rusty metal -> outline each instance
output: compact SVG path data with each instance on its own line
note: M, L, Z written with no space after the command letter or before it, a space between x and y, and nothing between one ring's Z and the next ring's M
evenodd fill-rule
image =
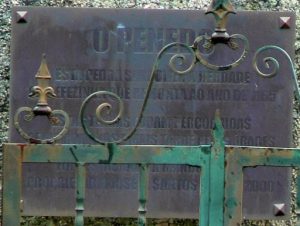
M139 199L138 197L139 202L139 206L138 211L139 215L138 220L138 225L141 226L145 226L147 222L146 217L147 210L146 205L148 197L148 176L149 178L148 171L148 165L144 164L140 164L139 169L140 167L139 180Z
M35 107L34 108L26 107L20 107L16 112L14 116L14 125L19 134L26 140L32 143L53 143L61 138L65 135L68 130L70 126L70 120L68 115L65 111L61 110L52 110L48 104L47 98L56 96L53 88L49 84L51 77L46 61L44 54L42 58L41 64L35 77L37 81L37 86L33 86L29 95L29 97L38 97L39 99ZM41 139L33 137L23 130L20 124L19 117L20 119L22 113L25 113L25 116L23 116L23 120L31 122L36 116L46 116L49 120L52 125L58 124L60 120L59 120L58 116L63 116L64 120L64 124L62 130L58 134L51 138Z
M110 141L110 142L118 144L128 140L134 134L138 127L143 117L144 112L147 105L155 77L158 72L161 59L168 50L174 47L178 47L179 46L185 48L188 52L192 54L192 59L190 65L186 69L182 70L178 70L175 63L178 59L183 61L187 60L184 54L176 54L171 57L169 61L169 65L172 70L176 73L181 74L185 74L191 71L194 67L197 62L199 62L206 67L213 70L228 70L237 66L244 60L247 53L249 49L249 46L247 38L240 34L236 34L231 37L231 39L239 39L243 41L245 45L244 49L242 54L238 60L230 64L221 66L211 64L203 58L198 46L202 41L205 36L200 36L195 39L193 46L189 46L186 44L177 42L171 43L162 48L157 55L154 63L149 81L145 91L143 102L135 123L132 129L122 137L116 140ZM86 115L85 116L87 105L93 97L102 95L106 95L112 96L117 99L119 108L115 117L111 120L107 121L103 119L101 115L105 107L110 112L112 107L110 103L105 102L100 104L97 108L95 113L97 117L98 123L109 124L113 124L117 122L122 116L124 105L120 97L115 94L111 92L105 91L99 91L92 94L85 99L82 104L80 110L80 120L83 128L85 132L90 138L98 143L104 144L109 142L96 137L96 130L94 133L88 129L87 123L85 119Z
M86 108L86 125L104 142L112 142L120 138L133 127L140 111L152 66L158 51L171 40L166 38L174 27L179 40L193 46L194 34L212 34L214 27L214 18L201 10L187 11L166 11L162 14L155 10L130 10L130 17L125 9L117 12L112 9L58 9L42 8L36 9L19 7L14 9L12 21L16 21L16 11L27 10L28 20L36 23L21 24L13 23L11 96L11 120L20 106L36 106L35 99L27 98L27 89L22 87L30 87L35 84L34 75L39 67L40 56L46 51L49 69L53 77L51 81L58 98L48 99L49 105L67 111L71 120L71 126L68 133L59 141L60 143L95 144L83 131L78 115L83 99L99 89L117 93L124 102L124 110L121 118L111 126L97 122L97 107L101 99L95 96L89 102L92 106ZM291 56L293 52L294 14L286 12L255 12L257 13L243 11L229 17L228 32L244 34L248 38L252 49L244 63L232 70L213 72L198 64L190 73L184 76L174 74L168 66L169 59L181 51L187 60L192 60L192 55L175 46L164 54L161 59L158 74L155 76L149 99L140 124L132 137L121 144L142 145L190 145L209 144L211 140L210 132L213 124L213 115L216 108L220 108L226 133L226 143L236 145L252 145L289 147L292 141L291 130L291 115L292 89L290 76L281 76L290 70L283 56L279 55L278 60L281 64L279 74L273 79L261 79L253 73L252 60L255 49L269 42L283 47ZM54 165L46 166L27 163L24 172L24 215L36 214L67 215L74 213L71 194L75 193L73 186L63 190L52 186L40 188L27 186L31 178L48 178L55 182L59 176L68 181L73 181L75 169L57 171L62 167ZM122 171L113 175L120 181L128 178L131 190L111 190L110 194L113 198L108 200L101 194L104 190L94 185L88 189L86 215L93 217L101 213L103 217L110 217L121 213L121 217L136 217L136 206L129 201L135 197L139 170L135 169L130 176ZM167 217L198 218L196 197L200 196L197 190L189 189L186 196L179 196L180 190L171 190L166 194L161 190L149 190L148 217ZM128 45L118 47L118 43L112 36L116 30L118 39L123 40L121 34L126 31L136 34L150 34L152 28L155 33L159 31L158 24L164 33L161 45L154 46L151 50L139 48L140 42L135 42L128 36ZM192 169L187 173L177 173L182 168L178 165L174 176L162 166L160 173L154 173L150 170L150 187L156 177L161 181L167 181L167 175L177 181L185 180L190 184L199 184L200 171ZM21 128L33 137L37 133L52 135L62 129L62 125L48 126L47 117L43 116L45 123L39 123L39 118L20 124ZM221 64L237 58L243 50L232 51L221 43L206 59L213 63ZM106 178L107 183L114 180L100 164L88 175L88 180L98 178ZM10 119L10 143L24 142L18 133ZM229 98L228 102L208 97L210 90L214 94L226 92L238 99ZM281 16L291 16L291 29L281 30L278 23ZM180 66L181 58L173 58L173 65L180 71L189 68L187 63ZM263 98L271 93L275 99L254 101L249 101L254 93ZM111 117L117 116L118 111L117 100L112 98ZM280 182L282 174L272 173L265 178ZM143 14L145 19L139 26L132 17L139 18ZM102 119L112 120L106 112L107 108L103 108ZM262 200L249 198L248 207ZM286 195L290 187L282 187L281 192ZM110 38L105 44L105 32L106 27ZM147 42L155 44L159 42L155 37ZM288 119L281 123L272 123L284 117ZM245 183L252 179L252 175L246 174ZM170 98L158 95L161 89L162 95L170 93ZM143 32L134 32L137 26L141 27ZM132 74L124 78L124 69ZM124 210L120 209L128 203L133 204ZM98 43L92 42L96 31ZM106 25L106 21L113 21L112 27ZM31 36L30 30L36 31L35 36ZM63 198L67 199L63 204L58 201ZM288 171L283 168L284 174L288 177ZM179 206L172 199L184 204ZM260 203L252 208L257 211ZM126 28L119 28L118 24L123 24ZM255 175L262 175L261 171L256 171ZM203 90L205 100L200 98ZM190 33L181 33L188 28ZM127 193L123 196L119 195L122 191ZM248 211L254 215L260 212ZM259 22L261 29L255 28ZM107 51L103 52L106 46L110 47ZM247 191L246 197L253 195ZM193 96L196 91L201 95ZM237 124L245 127L233 127ZM156 20L150 19L155 15ZM28 51L32 57L28 58ZM136 88L142 92L135 92ZM230 119L234 121L232 127ZM115 19L120 16L120 21ZM273 202L271 197L268 202ZM98 45L96 49L92 45ZM99 200L94 199L95 195ZM49 204L49 208L44 207Z
M60 162L77 163L78 168L77 181L77 205L76 226L81 226L83 223L85 175L85 164L90 163L106 162L108 164L122 164L127 163L132 164L141 163L140 186L139 206L138 211L140 213L139 220L139 225L145 225L146 221L145 214L146 195L147 185L147 164L187 164L200 167L202 168L201 199L200 217L199 225L216 226L223 226L240 225L243 219L242 215L243 173L243 168L261 165L276 166L289 166L300 167L300 150L296 149L276 148L264 148L250 147L224 146L224 130L222 126L220 118L217 113L216 120L216 125L213 132L214 142L211 147L207 146L190 147L126 146L119 145L110 147L106 146L82 145L51 145L50 149L47 144L36 145L30 144L4 144L4 186L3 207L4 213L2 222L4 226L9 225L13 221L14 225L19 225L19 217L15 217L15 210L20 208L21 181L19 176L12 181L11 176L21 175L21 163ZM279 217L285 215L285 205L277 202L274 206L274 214ZM225 188L224 186L224 179L221 178L225 175ZM15 170L11 170L11 165L13 165Z
M84 207L85 197L86 177L86 168L84 164L85 163L80 162L76 159L77 174L76 177L76 206L75 210L76 210L75 222L75 226L79 226L84 225Z
M33 109L33 113L36 115L44 115L48 116L52 114L52 109L49 107L47 97L51 98L56 97L56 95L53 88L50 86L49 82L51 78L51 75L48 68L45 57L45 54L43 54L41 64L35 77L37 81L37 86L33 86L29 95L29 97L38 97L38 102L36 105Z
M163 56L173 47L181 47L192 55L190 63L186 64L187 57L182 53L176 53L170 58L169 63L170 69L179 74L185 74L191 71L198 62L207 68L219 71L237 67L244 59L249 50L248 38L240 34L229 35L226 29L227 15L235 12L229 0L214 0L207 13L212 13L217 21L215 31L211 36L205 35L197 36L192 46L179 42L172 42L161 49L155 59L150 78L144 94L144 98L133 128L121 138L110 141L106 141L97 137L97 133L89 129L84 116L89 112L87 106L95 97L104 96L109 96L117 100L118 111L113 111L113 105L107 102L101 103L96 109L95 114L98 122L107 125L113 125L121 119L124 111L124 105L121 98L115 93L108 91L98 91L88 96L81 105L80 112L80 121L85 132L92 140L103 145L49 145L62 137L68 130L70 123L67 113L61 110L53 110L49 107L47 98L55 96L53 88L49 84L50 74L44 58L36 77L38 85L33 87L30 96L38 96L39 100L34 108L22 107L17 110L14 119L14 124L21 136L31 143L42 143L40 144L4 144L4 165L3 208L4 214L2 220L4 226L19 225L23 199L21 199L21 187L22 163L67 163L76 164L76 189L75 226L84 226L84 217L86 197L87 169L87 164L139 164L139 185L138 206L136 210L138 217L138 225L145 226L148 201L148 192L149 164L169 164L187 165L201 168L199 226L222 226L241 225L243 217L243 171L244 167L265 166L300 166L300 153L298 149L239 147L225 146L224 131L220 114L216 111L213 133L213 145L191 146L167 146L117 145L127 140L134 135L142 120L149 98L153 83L159 71L159 66ZM58 118L54 115L60 115L64 117L63 129L53 138L43 139L35 138L24 132L19 123L19 118L25 113L24 119L31 122L35 116L46 116L52 124L57 123ZM240 49L236 39L243 42L244 47L239 59L227 65L210 64L203 56L199 47L204 42L203 47L207 50L213 49L217 44L224 44L234 50ZM267 57L263 59L266 67L275 66L270 73L264 73L259 69L258 56L261 52L271 49L278 50L286 56L291 67L296 95L300 100L300 92L291 58L285 50L277 46L265 46L258 49L253 59L253 65L258 75L264 78L271 78L278 74L279 64L275 58ZM274 203L273 208L273 213L277 218L286 215L286 203ZM110 120L105 117L113 112L117 113ZM187 66L183 69L177 66L178 61ZM289 19L283 19L284 24L282 28L286 28ZM15 170L10 170L13 165ZM18 16L24 17L24 13ZM17 210L17 214L11 213Z
M231 0L213 0L206 13L207 14L213 14L215 18L216 22L216 26L215 31L212 35L211 40L214 43L223 43L227 44L229 42L230 38L229 34L227 33L226 26L228 14L233 13L234 15L235 11L234 8L230 1Z
M5 164L4 171L4 184L3 209L4 213L13 213L12 215L4 214L2 220L4 226L12 224L6 223L13 221L15 226L19 225L20 216L16 218L15 212L20 208L21 180L18 176L13 180L9 179L16 174L17 169L20 176L22 172L22 164L29 162L34 163L73 163L77 164L77 174L76 179L77 183L76 208L75 226L83 226L84 201L85 176L85 168L87 164L102 162L108 164L141 164L139 202L140 205L137 210L139 213L139 225L145 225L146 221L146 217L147 183L147 169L149 164L176 164L189 165L197 167L201 167L202 176L201 189L200 207L199 215L201 219L198 225L215 226L222 222L222 209L214 207L222 205L223 199L223 182L216 177L214 180L209 180L213 170L219 171L217 164L224 153L221 148L222 141L217 137L223 135L223 131L220 122L218 118L214 133L216 145L213 146L212 156L209 146L181 147L171 146L167 147L159 146L128 146L116 145L112 146L86 145L63 145L53 144L50 148L48 144L4 144L4 159L5 163L12 163L15 170L11 170L9 166ZM218 187L218 193L213 192L209 187ZM215 161L214 167L210 170L210 162ZM210 208L211 203L210 200L214 200L213 204ZM7 189L11 189L9 193ZM14 198L10 198L13 194Z
M226 152L226 175L229 175L226 177L225 194L225 204L228 208L225 209L225 225L237 225L241 224L243 220L241 211L242 203L243 185L242 181L243 175L243 168L246 167L267 166L300 167L300 149L269 148L247 147L227 147Z
M294 93L298 101L300 100L300 89L298 83L297 77L292 59L289 55L285 50L278 46L271 45L267 45L262 47L257 50L253 58L253 65L255 70L258 75L264 78L271 78L278 74L279 68L279 64L277 60L273 57L265 57L263 60L264 63L266 68L273 68L272 72L266 73L262 72L258 67L257 63L258 59L258 56L263 52L269 50L274 50L278 51L284 55L288 61L292 75L292 79L294 87Z
M160 50L155 59L149 81L145 91L143 103L133 127L124 137L111 141L110 142L119 144L129 139L135 132L143 117L144 111L147 104L155 76L157 76L162 56L174 47L181 47L191 54L192 58L185 69L178 69L176 68L178 60L183 64L187 60L185 54L179 53L172 56L169 61L169 65L173 72L180 74L186 74L192 70L198 61L202 65L210 69L219 71L228 70L238 66L245 58L249 50L249 45L248 40L244 35L236 34L229 36L226 30L227 17L229 13L234 13L234 9L230 1L231 0L214 0L205 14L213 14L217 23L214 33L209 37L207 34L196 37L191 47L185 43L175 42L168 44ZM245 46L240 57L234 62L227 65L216 65L208 62L200 51L201 42L205 41L205 49L213 49L216 44L227 44L231 49L235 50L239 49L239 45L233 40L241 40ZM80 109L80 120L85 132L90 138L98 143L103 144L108 143L103 140L96 137L88 128L84 119L86 106L93 96L104 95L113 95L118 101L119 110L116 117L112 120L108 121L102 119L101 113L105 106L110 111L112 107L110 103L101 103L96 110L97 121L104 124L114 124L122 117L123 105L121 98L117 96L117 95L107 91L100 91L92 94L85 99Z

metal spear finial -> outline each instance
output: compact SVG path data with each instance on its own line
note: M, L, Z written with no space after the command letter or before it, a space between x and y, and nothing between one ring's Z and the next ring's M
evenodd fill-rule
M38 102L34 108L33 109L34 114L37 115L50 115L52 111L52 110L49 106L47 100L48 97L55 97L56 95L53 88L49 85L49 82L51 78L51 75L48 69L48 67L46 61L45 54L43 54L42 60L39 68L37 73L35 77L37 81L37 86L32 87L31 91L29 95L31 97L37 97L39 98Z
M209 7L206 13L207 14L213 14L215 18L216 22L216 25L214 33L212 35L212 42L215 43L227 43L230 37L228 33L227 32L226 27L228 14L232 13L235 14L235 10L230 0L212 0L212 2Z

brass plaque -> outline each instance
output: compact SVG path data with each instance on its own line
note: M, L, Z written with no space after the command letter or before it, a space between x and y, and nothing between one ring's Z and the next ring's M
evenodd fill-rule
M13 9L12 26L12 68L10 100L10 120L20 106L32 106L36 103L35 99L28 98L29 88L35 85L35 74L39 66L42 54L46 53L48 66L53 78L52 83L58 97L48 102L53 109L64 109L71 117L71 129L61 141L66 144L95 143L84 134L79 118L80 105L87 96L96 91L105 90L116 93L124 102L124 114L117 124L110 126L104 126L97 122L95 110L102 98L96 98L87 109L86 120L89 127L100 138L107 141L118 139L127 133L133 127L142 105L145 90L148 86L152 67L158 52L166 44L177 41L192 44L196 36L213 33L214 19L210 16L205 16L204 11L172 10L45 8L24 7L17 7ZM293 93L291 73L285 57L276 51L269 51L266 56L272 56L278 59L281 68L277 76L268 79L257 76L252 64L254 53L260 47L271 44L283 47L292 57L295 32L295 15L289 12L247 12L243 11L229 17L228 30L230 34L238 33L246 36L250 44L250 51L242 64L230 71L212 71L199 64L187 75L174 74L168 65L169 60L175 53L182 52L190 59L187 50L175 48L166 53L161 59L142 121L136 133L123 144L174 145L191 145L210 144L215 110L220 109L227 145L292 147L292 105ZM24 215L74 215L75 200L74 195L74 169L72 165L64 164L28 164L23 165L23 185ZM160 166L151 166L150 172L148 217L198 218L200 170L187 166ZM120 165L108 166L98 164L88 166L86 216L110 216L131 217L137 215L137 171L135 166ZM265 218L276 218L273 213L273 205L277 203L285 203L289 209L289 184L290 170L281 168L261 168L247 170L244 181L245 185L244 206L243 214L247 218L254 218L259 215ZM228 64L238 58L242 50L242 42L239 50L234 51L223 45L218 45L212 53L204 53L207 60L216 64ZM24 122L20 125L36 137L50 136L61 129L61 125L51 126L44 120L38 119L32 123ZM24 142L15 129L11 120L10 125L10 142ZM290 17L291 22L288 27L281 27L281 17Z

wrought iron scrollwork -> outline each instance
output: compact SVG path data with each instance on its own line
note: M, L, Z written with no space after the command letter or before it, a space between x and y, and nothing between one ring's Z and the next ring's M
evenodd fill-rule
M62 138L68 130L70 126L70 120L68 115L65 111L61 110L52 110L48 104L47 97L51 98L56 96L53 88L48 84L51 78L46 61L44 54L38 71L35 77L37 81L37 85L32 87L31 91L29 95L31 97L39 97L38 101L35 107L32 108L28 107L20 107L16 112L14 116L14 125L18 132L23 138L31 143L53 143L58 140ZM29 122L33 120L37 116L46 116L50 122L51 125L59 124L60 120L58 116L62 116L64 119L64 124L62 130L58 134L53 137L44 139L35 138L31 136L26 132L21 127L19 119L22 118L23 120ZM21 113L26 114L22 117L21 117Z
M234 41L237 40L241 40L244 44L243 51L241 55L235 62L225 65L215 65L208 62L203 56L200 51L198 47L199 45L205 37L203 36L199 36L195 41L192 47L194 49L197 61L198 61L203 65L208 68L212 70L222 71L231 69L239 65L245 58L249 50L249 46L248 39L244 36L240 34L234 34L230 36L229 35L227 41L225 44L230 48L235 50L239 48L239 45ZM206 48L214 48L214 44L210 44L212 45ZM213 38L212 37L207 41L212 42Z
M294 87L296 97L299 102L300 100L300 90L298 84L297 77L292 59L286 51L280 47L273 45L267 45L258 49L255 54L253 58L253 66L255 70L258 75L264 78L271 78L277 75L280 67L279 62L273 57L267 57L263 58L264 65L269 71L271 68L271 72L267 73L262 72L258 65L258 56L264 52L268 50L275 50L281 52L287 59L291 68Z
M177 42L171 43L162 48L157 55L153 66L148 84L146 88L142 105L133 128L124 136L112 142L108 142L99 138L97 138L89 128L85 120L85 115L87 111L87 106L90 102L92 98L101 95L108 95L118 100L119 110L115 117L111 120L104 120L100 114L106 109L109 113L112 107L108 102L99 104L95 112L98 122L107 125L115 123L121 119L123 111L123 103L120 97L111 92L105 91L99 91L92 94L86 98L82 104L80 111L80 120L85 133L93 140L101 144L112 143L118 144L129 139L134 134L140 123L148 100L155 76L158 70L160 61L164 54L168 52L171 48L175 47L184 49L191 55L189 59L185 56L188 54L178 53L173 55L169 60L169 66L173 72L183 75L191 71L197 63L199 63L212 70L227 70L238 66L245 58L249 50L249 46L247 38L240 34L229 35L226 30L226 21L229 13L235 13L233 7L229 1L222 1L218 0L213 2L208 11L207 14L212 13L215 17L217 22L215 30L211 36L205 35L200 36L195 39L194 43L190 46L184 43ZM243 51L240 57L234 62L227 65L215 65L207 61L200 50L200 45L204 42L203 47L207 50L213 50L215 45L220 44L225 44L231 49L236 50L240 48L237 42L237 40L243 41ZM181 61L181 65L185 65L185 68L178 68L177 61Z
M84 101L81 106L80 111L80 118L82 126L86 134L93 140L99 143L106 143L101 140L93 135L92 131L89 128L85 122L84 117L86 110L86 106L90 103L93 98L101 96L109 96L114 98L117 100L119 109L118 110L117 114L114 116L112 116L112 119L108 120L103 117L103 113L105 112L110 115L112 109L112 105L111 104L106 102L101 104L97 107L95 112L96 116L96 119L101 123L106 125L110 125L115 123L120 120L124 110L124 106L123 102L119 96L114 93L107 91L98 91L88 96Z

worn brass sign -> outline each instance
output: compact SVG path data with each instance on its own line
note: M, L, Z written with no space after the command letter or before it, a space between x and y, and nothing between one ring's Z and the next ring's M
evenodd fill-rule
M69 144L94 143L83 131L79 117L80 106L86 97L96 91L103 90L114 92L124 101L124 114L116 124L109 126L102 126L97 120L95 109L103 99L99 97L94 99L87 108L85 117L87 126L103 140L111 142L120 138L132 128L142 106L155 57L162 47L172 42L183 42L191 45L197 35L212 34L214 26L214 18L205 15L204 11L166 10L43 8L17 7L13 9L12 54L12 68L10 110L12 118L19 106L33 106L36 100L27 97L28 89L35 84L34 77L39 67L41 57L45 52L54 90L57 97L49 101L53 107L65 110L70 116L72 126L61 142ZM187 75L179 75L173 72L168 65L169 60L175 53L183 53L187 61L191 60L187 51L178 47L173 48L162 57L142 120L136 132L125 144L154 145L191 145L210 144L215 110L220 109L227 144L249 146L272 146L290 147L292 139L291 131L293 94L291 73L287 65L285 57L273 51L267 52L265 56L274 56L280 64L279 74L271 78L263 78L257 75L253 67L253 55L259 47L269 44L280 46L293 56L293 48L295 28L295 15L288 12L241 12L229 18L228 30L231 34L238 33L248 37L250 50L244 62L236 68L226 71L213 71L199 64ZM26 163L23 167L23 215L74 215L74 166L67 164L33 164ZM88 166L86 209L86 216L114 216L129 217L137 215L137 192L138 171L136 167L125 165L113 165L93 164ZM150 167L148 217L198 218L200 169L187 166L162 165ZM247 218L276 218L273 213L274 204L285 204L289 210L289 169L257 167L245 170L243 214ZM208 61L221 65L230 63L237 60L243 48L243 43L238 43L240 50L236 51L220 44L211 52L201 49ZM21 124L37 137L43 137L61 130L63 125L57 124L53 126L38 118L34 124L26 124L26 120ZM24 142L10 122L10 142ZM187 62L177 61L177 67L187 67ZM270 68L262 69L268 72L275 65L269 64ZM263 64L259 61L258 66L263 68ZM116 100L111 100L114 107ZM113 107L111 114L116 113ZM102 115L108 119L110 115Z

